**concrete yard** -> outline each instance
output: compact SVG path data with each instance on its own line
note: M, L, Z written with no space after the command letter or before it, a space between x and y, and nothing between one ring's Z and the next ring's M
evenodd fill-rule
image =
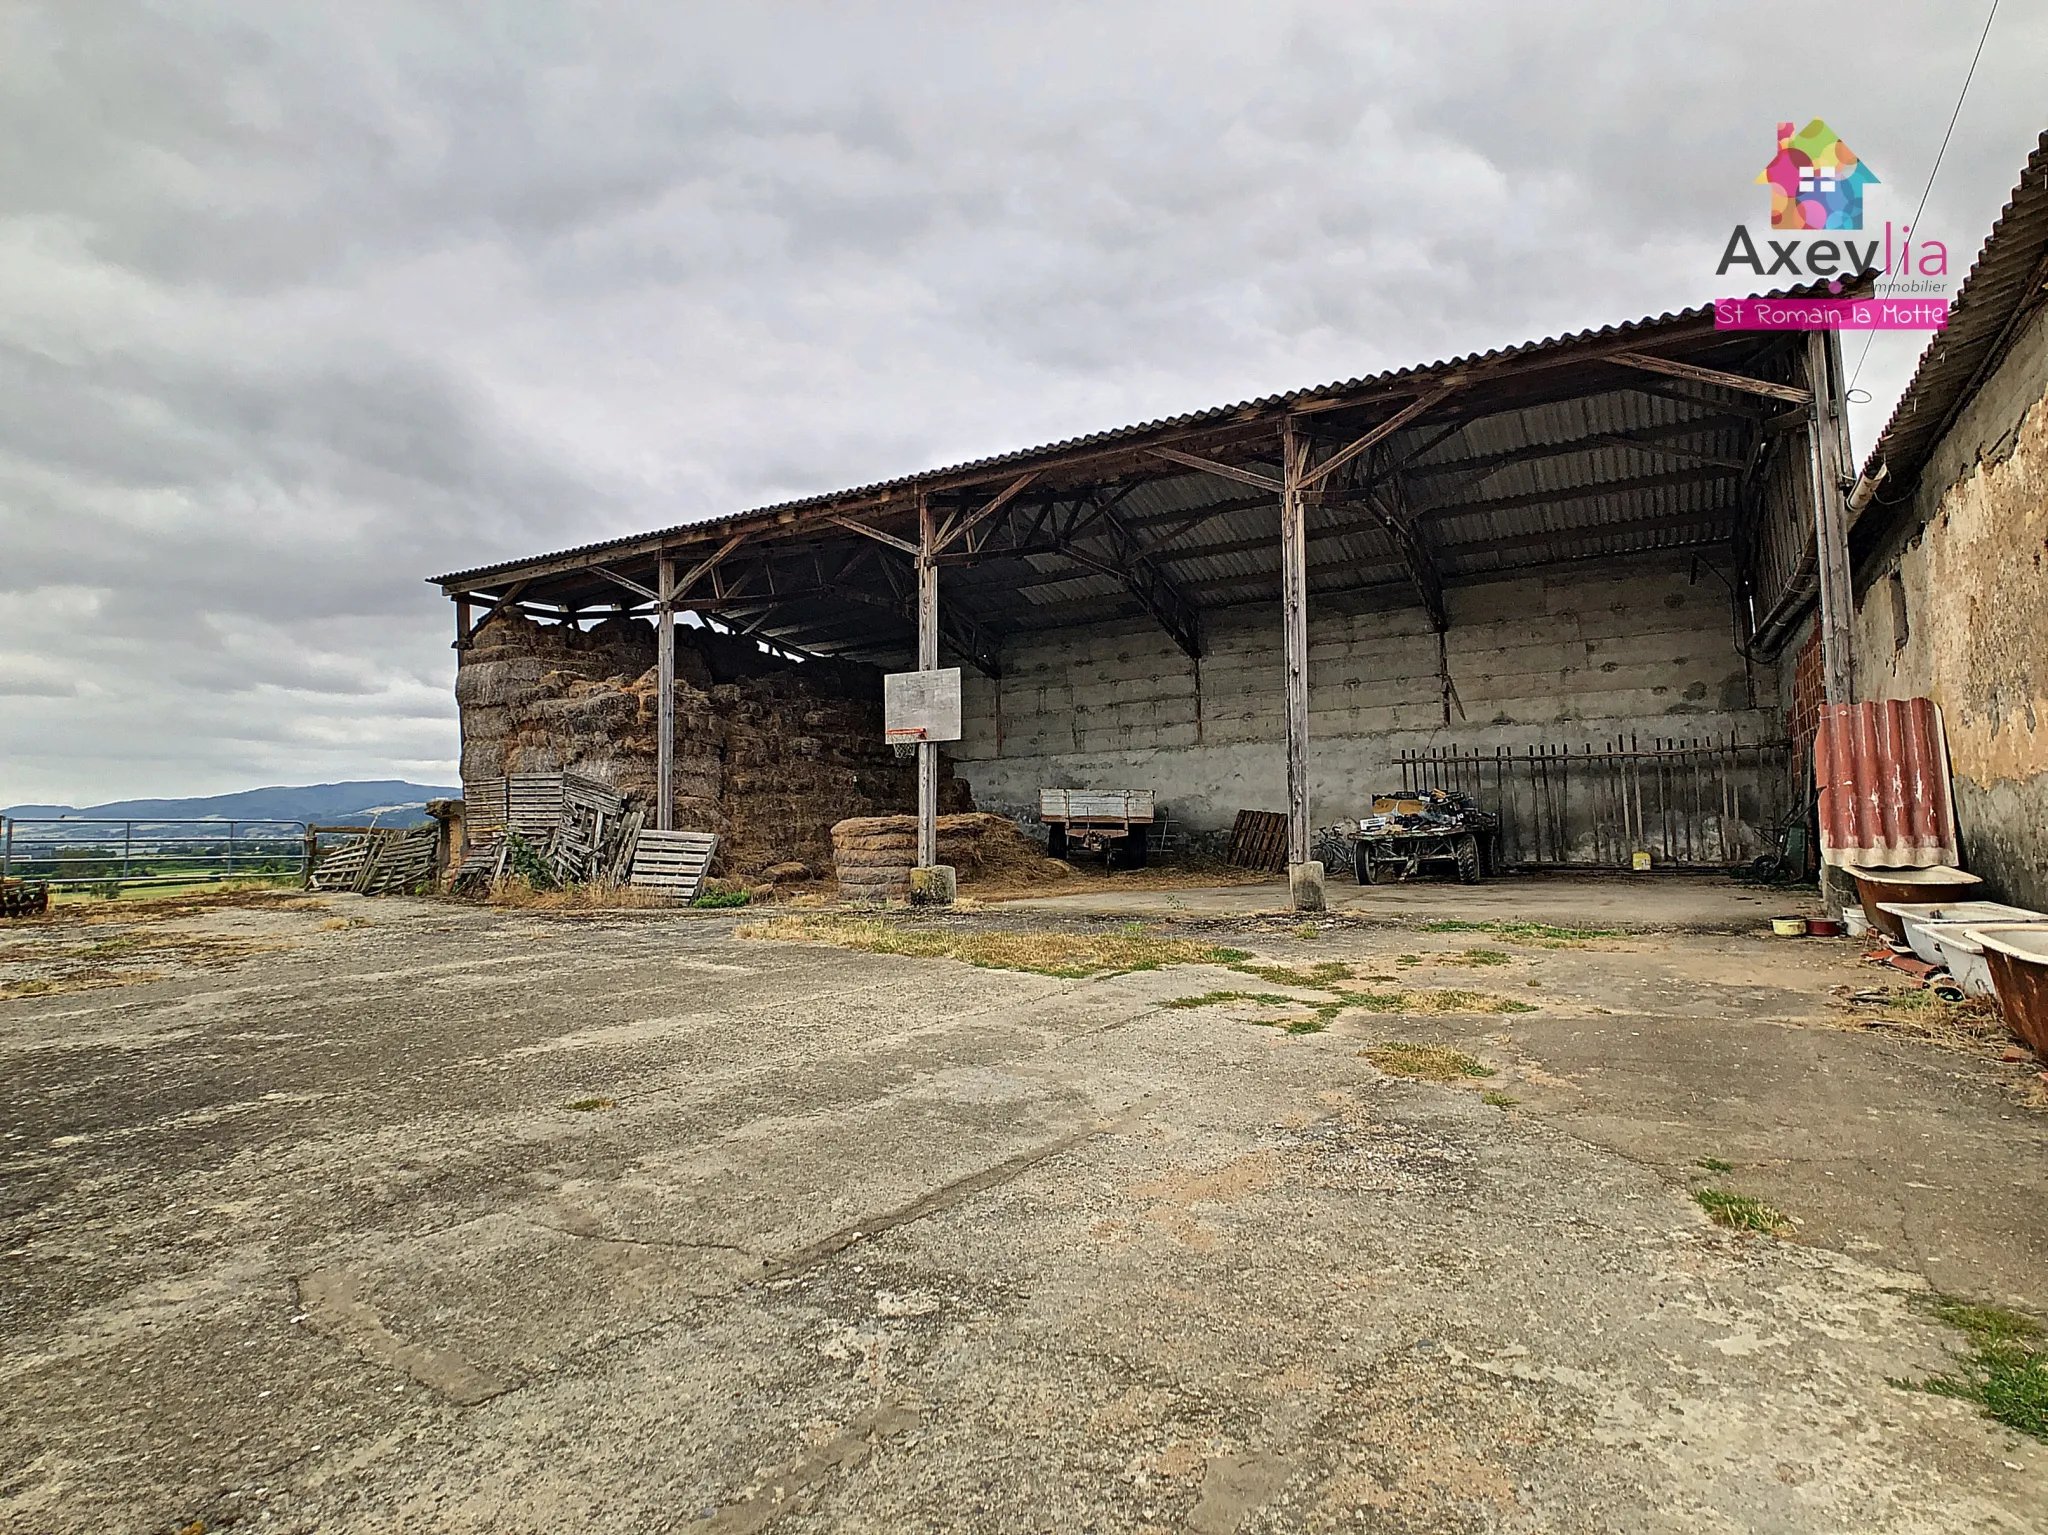
M1148 894L1151 928L1297 968L1340 962L1402 1007L1335 1010L1321 1033L1258 1025L1304 1011L1270 999L1167 1007L1215 991L1316 998L1313 988L1207 962L1079 979L735 935L750 913L549 913L404 900L254 898L66 914L0 931L2 1109L0 1527L10 1532L337 1531L1873 1531L2048 1530L2048 1446L1908 1383L1953 1367L1962 1339L1927 1313L1930 1291L2048 1312L2048 1115L2035 1061L2007 1062L1987 1038L1871 1026L1845 993L1885 983L1849 943L1759 938L1770 899L1711 880L1613 881L1360 892L1364 908L1318 925L1257 915L1257 892ZM1361 1052L1389 1042L1456 1046L1493 1074L1440 1083L1386 1074ZM1024 927L1101 934L1120 922L1052 904L935 918L946 935ZM1798 1222L1782 1239L1712 1225L1692 1194L1707 1186L1758 1196ZM1631 932L1564 939L1498 925L1569 917ZM1532 1011L1438 1011L1428 999L1452 989ZM1497 925L1430 931L1429 915Z

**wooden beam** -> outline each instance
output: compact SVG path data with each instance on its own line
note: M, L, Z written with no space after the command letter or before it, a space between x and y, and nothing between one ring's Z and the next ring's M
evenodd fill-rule
M1449 501L1444 504L1417 509L1416 516L1426 519L1450 518L1465 515L1626 495L1671 486L1734 478L1737 470L1713 466L1698 469L1666 472L1614 481L1589 483L1567 489L1529 492L1482 501Z
M1663 440L1739 428L1746 431L1754 426L1754 415L1722 412L1616 434L1593 434L1556 443L1539 444L1417 466L1404 470L1410 481L1427 481L1446 476L1475 474L1482 478L1493 471L1515 465L1577 455L1586 452L1589 443L1640 448L1646 451L1660 451Z
M1595 433L1584 440L1604 446L1636 450L1649 454L1686 460L1737 471L1746 469L1748 460L1679 447L1666 442L1646 441L1632 435Z
M613 583L645 599L659 603L661 599L656 591L619 573L605 565L593 565L589 569Z
M1039 476L1036 470L1021 476L996 495L990 502L964 519L960 519L956 514L948 518L929 553L935 555L966 536L989 517L999 512Z
M1415 400L1327 458L1306 473L1299 488L1304 491L1315 489L1336 472L1462 388L1464 383L1461 378L1450 381L1440 388Z
M713 571L729 554L748 538L749 534L745 531L733 534L712 554L695 565L675 586L670 602L685 598L697 581Z
M1306 545L1301 487L1308 467L1309 439L1291 416L1283 422L1282 457L1284 486L1280 501L1283 655L1284 661L1286 775L1288 814L1288 862L1291 870L1310 861L1312 843L1308 773L1309 725Z
M513 582L496 599L477 592L466 592L458 595L458 636L454 649L470 649L476 635L488 621L502 611L521 611L516 606L519 598L531 583L523 580ZM472 621L468 616L471 606L479 603L484 604L484 611Z
M1609 354L1607 360L1622 365L1723 388L1763 395L1800 404L1808 403L1811 398L1810 390L1633 351L1620 351Z
M1441 572L1424 533L1408 509L1404 491L1399 476L1388 476L1376 486L1373 503L1382 523L1400 552L1434 628L1440 635L1448 629L1448 621Z
M938 569L933 559L940 547L935 515L927 496L919 496L920 549L917 559L917 670L932 671L939 665L939 610ZM917 864L922 869L937 864L938 744L922 739L917 744Z
M675 560L665 554L658 560L657 621L657 782L656 829L664 831L673 830L675 673Z
M1854 614L1843 485L1845 457L1842 448L1839 406L1834 394L1830 342L1839 332L1808 332L1805 356L1807 377L1812 392L1814 421L1808 433L1810 486L1816 526L1824 696L1828 704L1854 702L1853 635Z
M1188 468L1270 491L1276 495L1281 494L1284 489L1282 481L1262 472L1205 458L1170 448L1153 448L1146 450L1149 456L1178 464Z
M916 559L923 555L918 544L897 537L847 517L830 515L825 520L885 544L909 555Z
M1194 661L1201 658L1199 610L1154 556L1153 549L1107 508L1102 513L1103 537L1108 546L1108 559L1099 559L1070 544L1064 551L1067 556L1121 583L1161 625L1179 648Z

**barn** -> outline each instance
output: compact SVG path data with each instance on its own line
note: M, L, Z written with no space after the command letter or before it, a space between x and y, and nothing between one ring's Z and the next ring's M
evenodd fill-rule
M881 740L881 674L956 665L964 670L963 735L933 761L941 803L1006 811L1031 828L1041 787L1149 788L1178 836L1218 842L1247 808L1285 814L1288 863L1308 862L1319 832L1391 789L1462 786L1499 810L1504 866L1726 867L1770 852L1801 805L1798 740L1822 699L1848 699L1847 462L1838 338L1830 333L1721 330L1704 307L1149 422L860 487L432 578L454 604L466 782L511 772L581 771L642 799L656 823L721 831L737 870L819 853L837 817L913 808L918 774Z

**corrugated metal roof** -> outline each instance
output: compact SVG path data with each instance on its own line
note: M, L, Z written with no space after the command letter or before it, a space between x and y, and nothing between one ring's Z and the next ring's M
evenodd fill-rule
M2028 319L2048 298L2042 287L2048 280L2048 132L2042 133L2013 191L1952 304L1948 327L1934 334L1866 464L1865 474L1874 474L1881 463L1889 472L1883 500L1892 502L1920 472L1972 393L1994 370Z
M452 591L485 591L531 580L520 600L548 611L601 609L624 594L592 568L603 564L648 585L656 552L687 540L702 548L743 525L755 530L735 563L756 562L713 607L792 645L871 658L899 656L909 640L904 572L878 568L904 558L832 522L853 508L866 520L899 527L921 490L961 491L1031 469L1045 472L1011 508L1025 522L1028 502L1051 513L1093 493L1114 498L1113 516L1058 534L1050 521L1034 546L945 566L945 607L996 634L1145 611L1117 570L1135 546L1187 603L1200 610L1278 597L1278 525L1272 492L1139 454L1169 442L1276 470L1278 420L1300 412L1321 423L1325 442L1341 442L1452 375L1467 374L1467 386L1378 445L1372 486L1395 486L1444 580L1477 579L1532 565L1728 543L1735 533L1742 465L1778 404L1743 392L1673 379L1606 361L1612 351L1684 342L1688 355L1729 370L1782 379L1788 340L1768 333L1715 333L1703 307L1140 424L721 518L435 578ZM1381 524L1382 505L1345 471L1307 511L1309 590L1316 596L1412 582L1402 544ZM866 564L844 565L852 550L866 550ZM849 568L866 590L846 593Z
M531 557L432 577L431 584L460 583L527 564L596 556L655 538L701 537L737 522L829 507L839 503L916 490L971 474L1032 467L1034 461L1201 427L1226 425L1237 419L1281 414L1310 405L1407 384L1430 383L1463 370L1647 334L1710 318L1714 310L1708 305L1490 350L1140 423L841 490Z

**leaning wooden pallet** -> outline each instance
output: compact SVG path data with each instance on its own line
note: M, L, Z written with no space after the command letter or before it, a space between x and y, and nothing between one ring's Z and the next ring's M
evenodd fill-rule
M640 830L631 866L630 882L634 887L660 889L676 900L693 900L700 890L719 842L716 833L644 829Z

